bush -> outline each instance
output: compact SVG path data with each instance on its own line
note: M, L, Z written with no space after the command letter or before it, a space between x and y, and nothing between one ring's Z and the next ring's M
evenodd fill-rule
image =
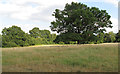
M64 44L64 42L59 42L59 44Z
M2 47L17 47L18 45L16 43L12 42L6 42L8 43L4 46Z
M90 44L94 44L94 42L87 42Z
M29 45L26 41L24 45L25 46L29 46Z
M70 44L76 44L76 41L69 41Z
M100 44L100 41L98 41L94 44Z

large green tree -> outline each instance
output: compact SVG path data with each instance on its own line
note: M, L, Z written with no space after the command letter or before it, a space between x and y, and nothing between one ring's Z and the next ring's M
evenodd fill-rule
M56 18L55 21L51 22L51 26L50 27L52 31L57 31L57 33L61 34L62 37L62 33L66 38L68 36L68 32L70 35L70 33L72 34L69 40L69 41L73 40L74 42L74 40L78 41L78 43L91 41L95 40L96 34L102 33L104 32L106 27L108 28L108 27L112 28L111 24L113 23L110 21L110 17L112 17L105 11L107 10L99 10L99 8L93 7L91 7L91 8L84 4L80 3L76 3L72 2L71 4L66 4L64 10L62 10L56 9L55 11L52 15ZM79 38L77 37L78 35L79 37Z

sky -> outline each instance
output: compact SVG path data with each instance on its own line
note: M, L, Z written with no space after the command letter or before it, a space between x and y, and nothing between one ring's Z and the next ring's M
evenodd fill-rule
M50 30L50 27L48 26L52 25L50 23L54 20L56 19L52 16L52 15L56 8L57 9L63 10L66 3L76 2L80 2L85 4L90 7L97 7L101 10L105 10L107 11L110 16L111 14L111 19L109 20L111 20L113 24L112 23L113 28L111 29L112 28L107 28L107 32L114 31L112 32L117 33L118 31L118 1L120 0L0 0L0 33L4 27L8 27L6 28L13 26L11 25L15 25L21 27L21 29L27 33L30 32L28 31L35 27L39 27L41 30L45 29ZM55 33L57 32L53 32L52 31L50 32Z

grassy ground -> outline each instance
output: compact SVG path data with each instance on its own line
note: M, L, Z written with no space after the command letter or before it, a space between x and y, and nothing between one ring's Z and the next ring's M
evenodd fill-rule
M61 46L57 45L51 46L53 45L45 46L39 46L29 47L11 48L3 48L2 51L2 68L3 72L109 72L114 72L118 71L118 44L99 44L93 45L95 44L88 45L89 44L85 45L69 45Z

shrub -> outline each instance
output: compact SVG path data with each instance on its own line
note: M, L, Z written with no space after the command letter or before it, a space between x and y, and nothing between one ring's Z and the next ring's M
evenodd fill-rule
M76 44L76 41L69 41L70 44Z
M100 44L100 41L96 41L95 45L96 44Z
M89 42L89 44L94 44L94 42Z
M12 42L6 42L8 43L4 46L2 47L17 47L18 45L16 43Z
M64 44L64 42L59 42L59 44Z

